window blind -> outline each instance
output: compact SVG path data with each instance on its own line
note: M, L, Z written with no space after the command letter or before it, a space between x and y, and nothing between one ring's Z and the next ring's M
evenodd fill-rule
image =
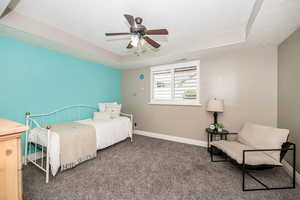
M172 99L172 93L171 89L172 75L171 70L161 70L163 71L159 71L153 72L153 98L159 100L168 100Z
M193 66L189 67L175 68L174 73L174 99L177 100L187 100L191 99L192 100L197 99L197 81L198 79L197 74L197 70L196 66Z

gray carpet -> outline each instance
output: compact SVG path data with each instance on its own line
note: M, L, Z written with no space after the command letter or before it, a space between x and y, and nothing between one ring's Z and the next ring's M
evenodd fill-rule
M73 169L60 173L55 177L51 177L49 183L45 185L43 173L31 164L23 168L24 200L48 200L52 199L63 200L138 200L231 200L281 200L293 200L300 199L300 194L299 185L297 189L274 191L241 192L241 175L240 171L230 163L211 163L209 156L205 148L156 139L140 136L135 136L133 143L127 140L104 150L100 151L97 158L82 164ZM270 184L289 184L285 171L281 168L260 172L258 173L264 181ZM257 186L247 177L248 185L253 187Z

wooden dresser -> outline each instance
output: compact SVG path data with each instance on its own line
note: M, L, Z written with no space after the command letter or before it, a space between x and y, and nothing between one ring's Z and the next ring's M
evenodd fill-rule
M0 200L22 200L22 158L21 137L21 133L27 130L27 127L21 124L11 121L0 118Z

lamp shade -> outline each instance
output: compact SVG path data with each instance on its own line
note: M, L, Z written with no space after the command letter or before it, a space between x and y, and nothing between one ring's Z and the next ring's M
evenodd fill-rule
M224 101L222 100L217 99L213 99L209 101L207 107L207 111L212 112L224 112Z

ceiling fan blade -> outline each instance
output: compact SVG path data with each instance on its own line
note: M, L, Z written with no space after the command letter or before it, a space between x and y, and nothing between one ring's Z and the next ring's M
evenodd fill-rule
M160 46L160 44L153 40L149 37L147 36L142 37L152 46L156 48L159 48Z
M131 41L130 41L127 47L127 49L131 49L133 46L131 43Z
M132 33L105 33L106 36L112 36L125 35L129 35Z
M168 35L168 30L166 29L156 29L154 30L145 30L145 33L148 35Z
M133 16L132 15L124 14L124 16L132 28L133 27L135 26L135 21Z

